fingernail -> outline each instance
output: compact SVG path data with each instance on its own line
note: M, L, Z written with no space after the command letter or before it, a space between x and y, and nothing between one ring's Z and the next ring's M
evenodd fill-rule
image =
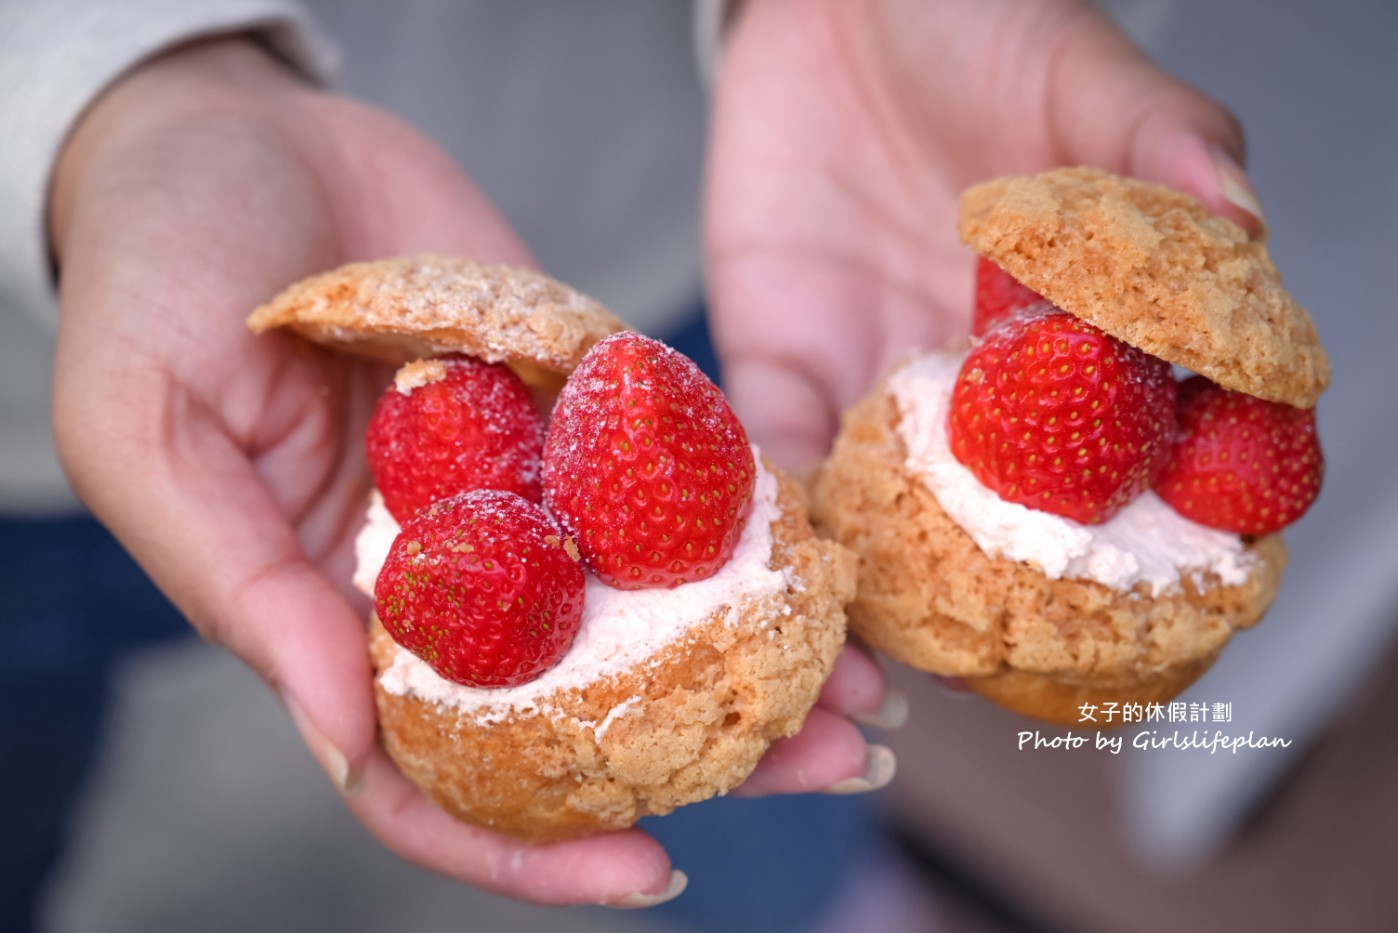
M358 775L351 773L347 756L324 736L310 721L300 704L289 693L282 693L282 701L304 742L340 792L345 795L352 795L357 788Z
M1211 152L1215 170L1217 172L1223 197L1232 205L1256 218L1261 223L1265 223L1265 215L1256 193L1242 168L1226 151L1214 147Z
M826 789L825 794L844 795L864 793L879 789L887 785L896 774L896 757L891 749L883 745L871 744L867 746L864 767L861 774L838 782Z
M613 902L610 906L627 909L637 909L651 907L670 901L683 892L687 886L688 880L684 872L677 870L673 870L668 885L664 891L656 894L633 893Z
M870 713L854 713L851 717L856 723L883 730L896 730L906 723L909 712L909 702L906 694L900 691L890 690L885 693L883 704L878 711Z

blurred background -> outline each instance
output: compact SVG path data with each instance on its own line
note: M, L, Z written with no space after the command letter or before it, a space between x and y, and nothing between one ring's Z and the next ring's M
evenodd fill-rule
M51 866L36 848L11 856L10 884L41 885L41 928L53 933L257 930L850 930L1398 930L1398 732L1398 532L1398 405L1398 316L1390 311L1398 232L1398 71L1390 61L1398 8L1388 0L1125 0L1104 5L1160 62L1234 109L1248 130L1251 174L1267 211L1273 256L1298 300L1312 311L1336 373L1318 413L1329 473L1318 506L1287 535L1293 562L1275 607L1261 628L1242 636L1185 699L1231 705L1225 732L1285 738L1289 747L1225 752L1167 749L1126 752L1016 750L1017 733L1034 726L904 669L892 676L913 702L909 725L879 739L897 750L901 771L891 787L867 800L716 801L655 823L692 883L676 903L649 912L524 907L426 874L385 853L344 811L277 704L257 679L224 653L191 638L132 567L73 586L72 566L109 565L114 545L93 527L85 551L57 570L32 526L10 521L0 547L15 615L32 622L6 632L5 746L13 769L35 759L81 784L51 783L55 799L77 793L63 846ZM694 67L687 2L460 3L461 28L485 32L497 54L469 62L457 109L443 112L391 69L395 55L453 41L375 3L310 4L345 52L349 90L402 113L453 148L551 271L712 366L702 321L697 218L705 98ZM546 101L526 118L550 123L570 158L485 144L462 127L489 123L505 136L526 130L508 104L516 90ZM631 100L655 92L676 102L631 145L617 145ZM63 620L98 613L138 635L110 643ZM12 852L25 847L26 801L8 799ZM15 717L52 715L52 728L38 741L14 729ZM542 29L571 34L566 57L536 37ZM652 38L618 44L615 23ZM580 123L579 114L601 111L615 123ZM53 868L42 881L24 873L26 864Z

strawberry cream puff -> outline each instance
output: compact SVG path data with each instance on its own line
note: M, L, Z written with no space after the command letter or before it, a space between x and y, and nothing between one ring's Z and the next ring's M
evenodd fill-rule
M1318 492L1321 464L1312 408L1329 379L1328 363L1308 314L1288 296L1262 242L1178 192L1080 167L984 182L963 195L959 230L979 257L975 338L967 352L928 353L906 362L845 416L841 434L813 486L816 527L860 555L858 593L850 608L850 629L889 655L924 670L954 678L1013 711L1063 724L1081 725L1086 705L1165 702L1205 672L1234 632L1257 622L1275 595L1287 556L1278 529L1299 517ZM1198 374L1177 385L1172 364Z
M319 342L404 363L371 422L366 441L376 485L358 541L355 585L376 601L368 638L384 745L403 771L439 804L462 820L529 841L556 840L626 827L641 817L725 793L746 779L773 740L796 733L814 703L844 641L844 605L854 592L854 560L843 548L813 535L798 488L757 454L720 393L686 357L625 329L606 309L557 282L532 272L429 256L353 265L298 283L252 315L254 331L286 326Z

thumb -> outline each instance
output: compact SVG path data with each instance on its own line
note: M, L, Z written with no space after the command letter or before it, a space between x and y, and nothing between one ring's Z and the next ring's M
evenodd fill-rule
M1111 22L1098 15L1085 15L1075 19L1048 76L1046 113L1049 136L1058 145L1057 160L1065 164L1086 164L1171 187L1197 197L1211 212L1229 219L1255 234L1263 230L1263 210L1244 170L1246 151L1243 131L1237 118L1219 103L1160 68Z

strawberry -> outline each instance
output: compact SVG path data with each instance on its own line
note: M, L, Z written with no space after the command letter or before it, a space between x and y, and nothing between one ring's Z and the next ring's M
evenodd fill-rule
M1318 495L1325 467L1317 436L1314 412L1224 389L1201 376L1193 376L1180 384L1177 433L1163 472L1155 486L1157 493L1183 516L1204 525L1245 535L1263 535L1275 532L1300 518Z
M985 335L996 322L1021 309L1045 300L1043 296L1022 284L994 262L982 256L977 256L975 277L975 297L972 327L972 335L979 337Z
M634 333L620 333L604 339L592 348L562 389L547 432L543 470L546 505L575 539L585 563L604 583L619 588L669 587L713 575L731 556L750 506L757 473L746 433L717 387L688 358L661 343Z
M545 425L522 381L509 367L460 356L407 364L381 398L366 431L366 449L371 472L390 512L400 523L433 502L467 490L486 488L509 490L535 502L541 501L540 466Z
M386 630L399 644L422 659L446 680L475 687L507 687L531 681L558 662L571 645L583 618L584 574L556 526L540 506L508 491L474 490L436 503L407 520L393 544L374 587L377 613Z
M948 426L952 454L984 484L1003 499L1088 524L1103 523L1146 488L1163 464L1173 429L1176 386L1169 365L1060 310L1015 317L993 329L965 360L954 387Z

